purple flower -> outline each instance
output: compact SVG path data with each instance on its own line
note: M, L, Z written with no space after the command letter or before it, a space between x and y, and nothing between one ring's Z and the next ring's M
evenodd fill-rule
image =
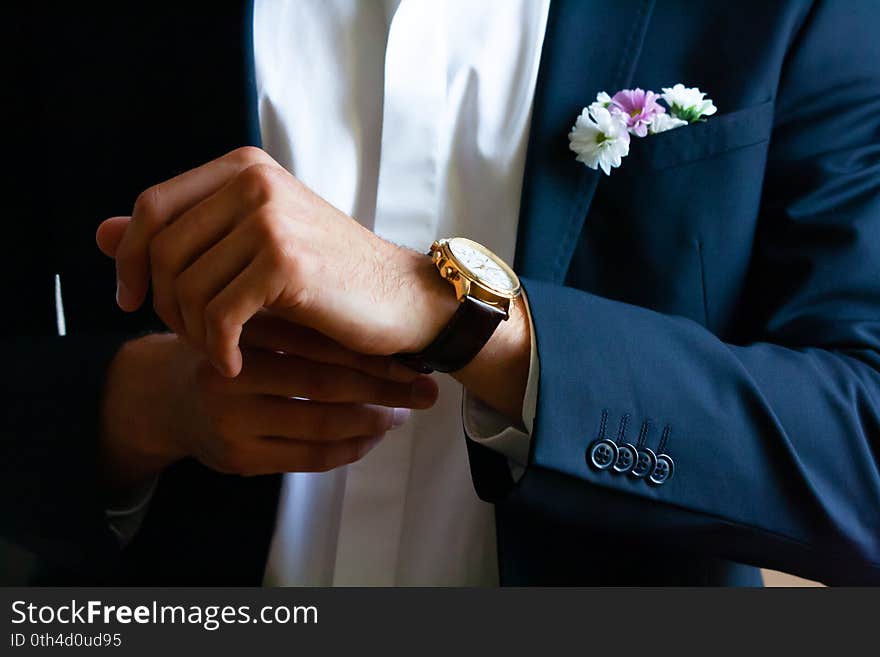
M657 102L661 97L651 91L645 91L637 87L636 89L625 89L618 92L611 98L611 104L608 109L612 111L616 111L623 115L626 119L629 132L639 137L645 137L648 133L648 128L657 115L665 113L665 108Z

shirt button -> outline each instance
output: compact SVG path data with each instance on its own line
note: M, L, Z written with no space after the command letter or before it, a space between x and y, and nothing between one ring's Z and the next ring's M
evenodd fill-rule
M617 459L618 453L618 447L612 440L606 439L595 441L588 451L588 456L587 461L599 470L604 470L612 467Z
M661 485L673 477L674 469L674 462L668 455L664 454L656 455L656 463L649 477L650 482L657 485Z
M630 473L633 476L637 478L644 478L653 472L656 461L656 455L650 448L644 447L638 450L636 461Z
M612 468L619 473L625 473L630 471L636 463L638 456L638 452L633 444L625 443L618 446L618 454Z

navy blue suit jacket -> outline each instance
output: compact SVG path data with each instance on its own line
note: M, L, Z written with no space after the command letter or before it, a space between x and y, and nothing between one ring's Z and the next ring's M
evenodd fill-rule
M752 565L765 565L833 583L880 583L880 44L880 7L868 0L696 3L672 0L553 0L534 105L516 259L532 309L541 367L538 408L528 469L515 483L502 456L468 443L475 485L480 496L496 503L502 583L515 584L746 584L760 581ZM120 342L156 324L149 313L125 317L112 306L112 266L94 251L93 228L105 216L126 212L140 189L242 144L258 144L248 9L226 4L208 17L183 8L85 17L72 12L57 22L20 10L8 40L29 56L12 78L15 175L6 216L18 220L19 243L4 263L3 292L17 311L0 328L13 375L4 379L2 535L36 555L29 580L160 583L259 583L272 529L279 477L239 478L216 474L191 461L178 464L164 476L143 529L126 552L117 551L103 521L93 474L97 409L105 366ZM706 90L720 110L706 121L635 142L622 167L607 178L575 162L565 137L578 113L598 92L636 86L657 90L678 82ZM588 455L602 428L611 441L638 443L675 460L674 476L662 485L590 465ZM53 274L63 279L69 336L54 338Z

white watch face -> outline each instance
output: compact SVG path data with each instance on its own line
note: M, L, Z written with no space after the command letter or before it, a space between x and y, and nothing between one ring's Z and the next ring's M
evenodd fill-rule
M504 292L513 292L520 286L512 272L495 258L485 252L478 244L463 238L453 238L448 241L449 249L454 257L477 279L482 283L496 290Z

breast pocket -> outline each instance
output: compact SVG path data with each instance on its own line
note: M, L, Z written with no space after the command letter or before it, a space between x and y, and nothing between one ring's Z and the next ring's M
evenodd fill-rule
M768 141L772 132L774 101L767 102L732 112L708 117L704 122L691 124L656 135L632 140L630 155L625 161L624 166L645 168L655 170L673 167L714 157L732 151Z
M601 178L585 226L577 263L590 275L579 282L602 295L648 307L664 313L686 316L714 329L726 327L745 277L759 213L766 159L773 121L773 102L768 102L708 118L705 122L693 124L642 139L633 139L630 154L610 176Z

